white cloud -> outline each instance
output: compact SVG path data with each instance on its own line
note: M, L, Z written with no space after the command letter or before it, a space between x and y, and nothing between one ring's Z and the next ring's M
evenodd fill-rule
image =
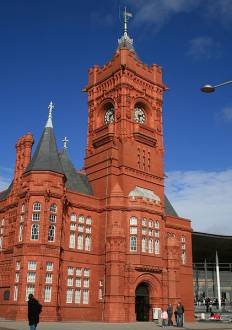
M225 170L217 172L197 171L176 171L167 173L168 177L166 181L166 194L179 215L192 220L192 226L195 231L198 231L219 234L232 235L232 205L231 201L232 193L232 170Z
M227 121L231 122L232 120L232 106L230 107L225 107L222 111L223 118Z
M208 36L199 36L189 41L189 49L187 53L187 54L195 59L202 59L200 58L207 59L220 56L220 43L216 41L212 38Z

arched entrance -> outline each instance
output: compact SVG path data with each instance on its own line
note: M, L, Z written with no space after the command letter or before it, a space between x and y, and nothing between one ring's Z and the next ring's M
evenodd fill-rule
M150 309L149 300L149 289L147 284L146 283L142 283L138 285L135 292L135 304L136 320L139 321L149 321L149 307Z

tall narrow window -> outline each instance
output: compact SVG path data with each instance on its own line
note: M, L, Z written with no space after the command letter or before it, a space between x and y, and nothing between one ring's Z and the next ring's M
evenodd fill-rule
M155 228L159 229L158 228L160 227L159 222L157 219L155 222Z
M144 237L142 237L142 252L144 252L145 254L146 250L146 238Z
M26 290L26 298L25 296L26 300L27 302L28 300L28 298L29 294L33 294L34 295L35 288L34 285L27 285Z
M83 292L83 304L88 304L89 302L89 290L88 289L84 289Z
M153 239L151 238L149 238L148 243L148 251L149 253L153 253L154 252L153 243Z
M75 289L75 303L80 304L81 302L81 290L79 289Z
M36 275L37 274L33 272L29 272L28 274L27 272L27 282L31 283L35 283Z
M15 282L18 283L19 281L19 272L16 272L15 277Z
M51 302L51 296L52 290L51 286L45 286L44 293L44 302Z
M76 220L77 218L75 213L72 213L70 217L70 219L72 222L76 222Z
M70 234L69 244L69 248L75 248L75 232L71 231Z
M0 250L2 250L3 246L3 237L0 237Z
M14 301L17 301L18 299L18 285L15 285L14 288Z
M24 226L22 222L19 227L19 241L20 243L23 239L23 228Z
M68 290L67 288L66 295L66 303L72 303L73 297L73 289L69 288Z
M137 251L137 237L135 236L131 236L130 239L130 251Z
M46 271L53 271L53 262L47 262L46 265Z
M50 208L50 212L56 213L57 212L57 208L56 204L52 203L54 204L51 204Z
M37 224L32 224L31 229L31 240L38 240L39 236L39 225Z
M157 238L155 241L155 254L159 254L160 252L160 242Z
M78 234L78 238L77 247L79 249L83 249L83 235L82 234Z
M85 242L85 249L86 251L90 251L91 247L91 239L90 235L86 235Z
M54 225L50 225L48 231L48 241L50 242L54 242L55 240L55 227Z
M20 270L20 261L16 261L16 270Z
M52 273L46 273L45 282L47 284L51 284L52 282Z
M40 219L40 213L33 213L32 216L32 221L39 221Z

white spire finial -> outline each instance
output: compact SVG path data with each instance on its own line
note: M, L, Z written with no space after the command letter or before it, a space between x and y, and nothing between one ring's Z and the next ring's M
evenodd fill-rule
M63 147L66 151L68 149L68 145L67 145L69 141L66 136L65 136L63 140L62 141L63 143Z
M48 118L46 125L46 127L51 127L51 128L53 127L52 122L52 111L53 111L55 107L52 101L51 101L48 106L49 111Z
M124 17L124 35L127 35L127 26L128 18L132 17L132 14L128 12L127 13L126 7L125 7L123 15Z

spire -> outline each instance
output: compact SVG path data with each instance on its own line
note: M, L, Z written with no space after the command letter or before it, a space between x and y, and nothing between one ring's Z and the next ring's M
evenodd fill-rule
M127 28L128 19L132 17L132 14L128 12L127 11L126 7L125 7L123 15L124 17L124 32L123 36L119 39L118 40L118 49L122 48L126 48L130 51L135 51L133 45L133 39L129 37L128 32L128 26Z
M52 120L52 112L55 107L52 101L51 101L48 106L49 111L48 118L47 122L45 127L51 127L51 128L53 127Z
M58 173L64 174L62 166L59 157L55 138L52 123L52 111L55 107L51 101L48 107L49 111L48 119L46 124L39 142L37 146L33 156L25 172L34 171L50 171Z

